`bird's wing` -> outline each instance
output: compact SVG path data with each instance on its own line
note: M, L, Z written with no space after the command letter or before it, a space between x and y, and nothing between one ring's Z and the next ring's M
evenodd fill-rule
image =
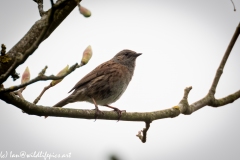
M90 81L94 80L96 78L100 77L100 76L109 74L115 71L116 71L117 65L120 65L112 61L108 61L104 63L95 68L95 69L82 78L69 92L69 93L74 90L89 82Z

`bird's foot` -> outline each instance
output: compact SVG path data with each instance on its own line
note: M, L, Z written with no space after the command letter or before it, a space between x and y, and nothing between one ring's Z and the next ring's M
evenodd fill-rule
M95 122L96 120L100 115L104 115L104 113L97 108L96 108L92 110L95 110L95 116L94 114Z
M126 110L119 110L118 108L107 105L103 105L105 106L112 109L116 112L117 112L118 116L118 122L120 120L122 113L126 113Z
M114 108L114 110L118 115L118 119L117 123L119 121L122 115L122 113L126 113L126 110L119 110L118 108Z
M99 115L104 115L104 113L103 112L99 110L98 106L94 98L91 97L92 100L95 106L95 110L94 108L95 112L95 115L94 116L96 122L96 118L97 119Z

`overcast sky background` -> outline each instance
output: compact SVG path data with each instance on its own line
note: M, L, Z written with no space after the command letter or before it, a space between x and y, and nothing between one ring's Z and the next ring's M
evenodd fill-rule
M86 74L100 64L112 58L115 54L123 49L130 49L143 54L137 60L134 76L129 86L123 95L113 106L132 112L145 112L166 109L178 104L183 95L184 87L193 86L189 96L189 104L198 100L206 95L212 82L217 68L237 26L240 21L240 1L234 0L237 11L233 11L231 0L151 0L147 1L127 0L118 1L108 0L83 0L82 5L91 10L92 17L85 19L79 12L77 7L65 20L25 63L17 68L17 73L22 73L28 65L33 79L43 68L48 64L47 75L56 74L68 64L72 65L81 60L82 53L87 46L91 44L93 51L93 56L88 65L78 69L66 78L59 84L46 92L38 104L46 106L51 106L67 96L67 92ZM153 159L172 160L176 159L195 160L224 160L228 159L238 160L240 156L240 116L240 99L231 104L218 108L205 107L189 116L181 115L175 118L154 121L151 125L145 145L134 135L146 125L142 122L132 122L97 120L92 120L50 117L46 118L28 115L13 106L0 101L1 110L0 115L0 153L8 151L17 154L22 151L29 153L36 151L41 151L50 153L65 154L71 153L71 159L106 160L113 153L123 160L140 160ZM30 0L26 1L12 0L0 0L0 43L4 43L7 47L7 51L15 45L26 33L35 22L40 19L37 4ZM240 43L239 38L224 68L224 72L217 87L216 98L220 98L235 92L240 89L240 78L239 73ZM28 86L23 93L24 98L32 103L39 94L51 81L45 81ZM70 108L93 109L94 105L83 102L66 105ZM13 81L9 79L4 83L5 87L19 84L21 80ZM49 9L50 4L49 0L44 0L44 10ZM109 110L104 107L100 107L101 110Z

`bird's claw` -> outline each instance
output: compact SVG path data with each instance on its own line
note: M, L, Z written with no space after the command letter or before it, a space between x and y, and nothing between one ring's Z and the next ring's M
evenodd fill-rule
M95 110L95 116L94 114L95 122L96 120L100 115L104 115L104 113L98 109L92 109Z
M118 118L117 123L119 121L122 115L122 113L126 113L126 110L120 110L117 108L115 108L114 111L118 114Z

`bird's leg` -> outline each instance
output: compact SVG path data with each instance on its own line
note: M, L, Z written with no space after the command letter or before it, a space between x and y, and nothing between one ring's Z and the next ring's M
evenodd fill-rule
M118 115L118 121L119 121L123 112L126 112L126 110L119 110L118 108L107 105L104 105L104 106L114 109L115 113L116 111Z
M95 117L94 115L95 119L96 122L96 120L98 117L98 116L102 114L103 116L104 113L103 112L99 110L98 106L94 98L91 97L92 100L95 106Z

